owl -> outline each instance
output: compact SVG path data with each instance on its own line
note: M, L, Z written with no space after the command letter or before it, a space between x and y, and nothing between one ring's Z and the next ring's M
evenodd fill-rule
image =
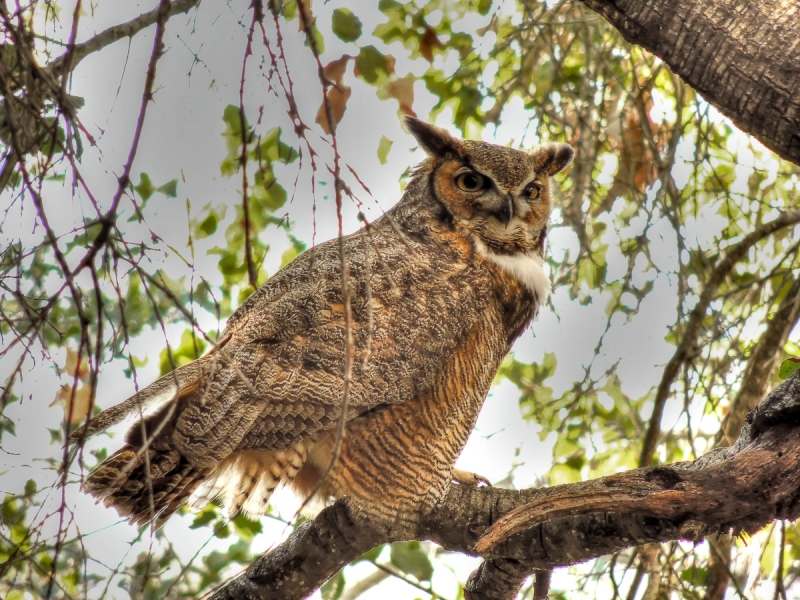
M543 268L547 225L551 210L550 178L570 164L574 151L566 144L551 143L524 151L454 137L441 129L411 117L404 122L428 156L415 170L400 201L384 215L352 235L311 248L274 275L237 309L214 347L201 358L173 371L118 405L96 415L76 437L94 434L129 417L136 419L120 448L87 477L83 489L138 525L151 522L159 526L187 501L197 509L218 498L229 514L262 515L277 486L290 486L301 498L343 499L354 513L385 520L411 521L440 504L451 481L474 485L481 478L454 468L503 358L549 296L550 282Z

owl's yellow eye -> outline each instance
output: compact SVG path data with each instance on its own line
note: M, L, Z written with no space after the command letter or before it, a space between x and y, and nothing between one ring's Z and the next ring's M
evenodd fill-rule
M530 183L525 187L523 191L523 195L529 199L536 199L539 195L543 185L539 182L535 181Z
M473 172L466 172L457 176L455 180L456 186L461 190L467 192L476 192L484 188L485 180L483 176Z

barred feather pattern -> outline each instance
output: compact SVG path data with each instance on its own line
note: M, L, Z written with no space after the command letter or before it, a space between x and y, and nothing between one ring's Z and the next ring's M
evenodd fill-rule
M158 440L145 450L126 445L98 466L85 482L83 490L95 496L107 506L113 506L122 517L129 517L133 525L140 526L152 521L156 527L160 527L176 510L182 506L197 487L208 475L207 471L193 467L173 448L167 447L163 440Z

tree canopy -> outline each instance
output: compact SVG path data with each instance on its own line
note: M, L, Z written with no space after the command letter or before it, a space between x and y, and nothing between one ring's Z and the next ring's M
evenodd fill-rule
M656 0L637 13L625 2L546 0L380 3L154 1L150 7L109 0L89 4L80 1L0 5L0 157L0 291L2 410L0 417L0 593L5 597L200 597L224 584L303 522L290 498L277 502L261 520L225 519L217 505L196 514L186 509L160 530L134 529L80 493L80 482L118 444L123 427L80 445L74 457L64 441L89 416L120 401L155 378L201 355L239 304L273 273L309 246L359 228L395 203L421 153L401 128L400 115L417 115L469 137L521 148L545 141L567 142L578 150L572 167L557 179L560 188L548 239L548 260L554 291L548 306L505 362L459 466L489 476L498 491L576 483L638 468L694 460L739 439L748 412L778 383L781 362L800 355L800 212L800 179L793 72L785 63L800 35L791 36L789 3L775 0L725 20L731 2L716 0L715 10L693 12L678 1L672 15ZM757 598L791 594L800 570L800 529L786 520L744 535L649 537L645 546L610 548L607 555L554 572L550 598ZM322 598L457 598L479 561L428 540L453 540L441 532L370 547L320 589ZM453 527L466 532L470 525L452 501ZM702 32L724 26L732 35L706 41ZM484 569L514 570L490 557ZM342 525L336 506L323 517ZM521 594L540 593L528 579Z

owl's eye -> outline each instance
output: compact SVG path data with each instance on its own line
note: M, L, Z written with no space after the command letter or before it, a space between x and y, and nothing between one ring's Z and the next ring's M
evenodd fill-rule
M523 195L529 199L536 199L539 195L542 188L542 183L535 181L533 181L526 186L523 191Z
M455 180L456 186L461 190L467 192L476 192L484 188L485 178L477 173L471 172L466 172L457 176Z

